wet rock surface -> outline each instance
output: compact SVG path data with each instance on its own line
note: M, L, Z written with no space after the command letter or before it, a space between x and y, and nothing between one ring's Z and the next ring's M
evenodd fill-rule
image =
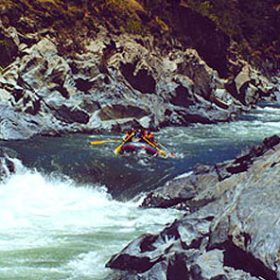
M21 16L22 11L15 9L14 14L12 6L4 12L0 22L0 45L1 51L0 64L2 68L0 79L0 106L6 109L1 112L0 139L25 139L37 134L59 135L59 133L105 131L120 131L130 127L148 127L156 130L163 126L178 125L187 125L191 123L202 123L207 124L233 120L242 111L248 109L259 100L272 94L275 85L247 63L241 61L239 69L232 78L228 79L221 75L225 66L227 39L215 29L213 24L204 18L211 34L216 38L212 42L215 53L209 58L203 56L206 39L200 44L201 38L194 38L193 47L197 46L198 52L194 48L186 47L177 40L166 40L167 46L161 46L155 34L138 35L126 32L112 32L112 26L100 25L93 30L94 36L82 37L83 29L73 39L64 24L59 30L55 26L44 26L43 20L38 26L43 25L37 30L32 29L33 23L31 14L25 17ZM183 6L177 13L190 13L195 23L201 17ZM223 54L223 60L218 59L223 65L215 66L217 54ZM44 3L40 3L34 13L38 12ZM50 7L43 7L47 16ZM59 10L63 19L65 10ZM79 26L79 20L74 18L74 22ZM16 24L13 20L18 20L22 24ZM71 51L68 51L67 45L72 46ZM11 117L13 111L16 118ZM221 50L214 48L219 45ZM60 45L63 38L64 45ZM26 9L31 8L27 4ZM194 33L188 36L194 37ZM17 125L19 130L14 129ZM79 40L79 44L74 40Z
M15 173L16 169L16 166L14 162L14 159L18 158L18 157L17 153L13 150L5 147L0 147L0 182L7 176L13 173Z
M280 139L277 135L264 140L262 144L253 148L247 153L238 157L234 160L214 166L197 166L193 172L172 180L164 186L148 194L143 203L142 207L174 207L185 210L183 217L170 224L158 234L146 234L131 242L123 251L116 255L108 262L107 266L121 271L121 278L115 279L148 279L152 276L156 279L265 279L269 280L280 279L279 264L279 250L280 246L278 237L279 229L279 171Z
M53 40L45 38L23 51L22 56L3 71L0 81L1 89L0 101L8 115L0 114L6 124L1 139L22 139L42 132L46 134L52 131L58 131L84 132L96 130L119 130L132 124L136 126L143 126L142 118L147 118L146 125L153 128L173 124L180 125L195 122L210 123L229 120L231 111L239 111L237 107L232 106L230 110L224 110L210 100L210 94L216 85L207 84L218 75L203 62L194 50L179 51L174 54L170 53L163 58L155 50L150 51L135 41L135 37L127 36L116 37L114 43L118 48L112 53L106 54L107 45L103 43L105 35L101 35L96 40L91 42L86 53L67 59L59 55L57 48ZM19 130L17 137L12 128L15 122L10 119L9 114L12 110L19 115L20 127L34 127L34 122L40 124L38 128ZM191 76L191 65L197 65L198 70L192 80L187 75ZM171 58L175 55L176 59Z

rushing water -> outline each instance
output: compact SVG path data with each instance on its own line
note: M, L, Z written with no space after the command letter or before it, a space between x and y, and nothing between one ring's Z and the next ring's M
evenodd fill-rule
M3 142L3 144L16 150L25 167L20 162L16 162L17 172L0 184L0 279L28 280L32 279L59 280L110 279L110 271L103 266L111 255L117 252L131 240L145 232L155 232L179 215L177 211L157 209L137 209L139 201L130 199L144 191L151 190L173 177L188 171L197 163L214 163L231 158L266 137L275 134L280 134L280 106L265 106L254 110L235 123L212 125L196 125L184 128L166 128L156 135L159 140L168 150L176 153L177 158L168 160L156 158L113 156L114 144L93 146L88 144L91 140L114 138L120 137L116 135L76 135L57 138L45 137L38 137L28 141L19 141ZM115 200L122 197L123 201Z
M105 189L92 186L77 186L72 180L48 176L20 167L18 172L0 185L0 270L0 279L24 279L28 280L49 279L109 279L109 271L103 266L113 254L117 252L131 240L141 234L148 231L152 232L157 230L179 214L175 211L163 211L159 209L142 210L137 208L138 202L120 202L112 199Z

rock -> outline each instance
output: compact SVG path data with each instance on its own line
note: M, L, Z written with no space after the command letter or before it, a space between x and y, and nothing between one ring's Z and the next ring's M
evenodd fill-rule
M24 48L25 55L17 61L10 65L0 81L3 89L2 95L10 94L11 98L3 97L8 107L12 107L18 111L38 117L44 116L45 121L52 119L52 123L44 124L40 133L46 134L45 127L49 131L56 131L60 129L67 131L90 131L96 129L121 131L131 126L158 129L158 127L173 124L180 125L193 122L210 123L229 120L232 112L224 108L216 106L211 98L211 93L215 88L217 83L224 83L218 79L216 72L211 70L200 58L194 50L170 52L163 59L155 50L149 51L132 36L124 35L114 38L107 46L101 43L104 38L103 30L95 40L96 46L88 48L88 52L66 59L59 54L54 40L44 38L30 47ZM38 129L33 131L38 134ZM92 40L89 46L93 46ZM40 119L35 122L40 123ZM5 138L9 138L7 133Z
M223 251L219 250L211 250L201 255L197 258L195 266L196 265L199 269L200 273L199 273L201 278L206 279L216 279L225 280L229 279L224 275L226 274L223 266L223 262L224 256Z
M16 172L16 166L13 160L18 157L17 153L13 150L9 149L5 147L0 147L0 181L11 174Z
M194 105L194 101L193 98L189 92L188 89L180 85L175 89L175 95L170 101L173 105L178 106L184 107L188 108L190 105Z
M11 50L16 57L9 57L5 50L5 57L9 58L0 78L0 99L4 105L18 113L23 113L25 126L33 126L32 122L39 123L41 128L28 133L21 132L16 136L10 121L6 120L2 125L9 123L9 129L1 128L5 131L5 139L12 139L16 137L28 137L38 133L46 135L64 132L122 131L130 127L143 127L155 130L165 126L195 123L209 124L230 121L259 100L272 95L274 84L245 62L238 63L244 67L230 80L221 78L226 77L227 67L228 39L221 30L217 30L215 24L192 10L182 1L174 4L170 16L174 19L168 24L159 18L148 23L156 29L156 35L148 32L145 36L123 32L117 32L111 23L104 27L101 23L96 6L91 9L92 15L99 23L98 28L90 22L84 20L81 11L68 16L67 3L57 3L57 7L50 3L38 3L37 9L47 17L42 22L35 12L30 13L29 8L20 3L13 9L12 3L3 13L0 29L4 41L12 44ZM52 18L50 6L58 11L56 16L68 21L66 26L59 24L48 25ZM140 4L143 9L133 10L138 21L150 16ZM81 25L74 37L68 27L76 25L78 21ZM180 40L167 34L170 28L177 32ZM166 39L165 48L157 36ZM193 42L184 42L187 33ZM18 121L19 127L23 127L22 121ZM206 31L202 28L205 24Z
M0 103L3 104L8 104L9 101L11 97L10 93L6 90L1 88L0 89Z
M14 61L18 53L18 48L17 46L11 38L8 38L4 36L4 35L0 33L0 66L4 68L8 66L12 61Z
M234 98L224 89L220 89L218 88L212 93L211 100L218 106L224 109L228 109L233 103L234 102Z
M4 140L15 139L27 139L34 135L35 134L40 132L41 130L40 124L35 119L31 117L26 114L15 113L13 109L2 105L1 107L0 105L1 110L0 123L0 138Z
M185 178L179 178L167 183L160 190L160 192L155 191L147 195L144 200L141 207L153 207L155 206L160 208L164 208L175 207L181 209L181 208L185 209L189 206L187 202L196 195L195 186L192 181L191 177L187 184ZM174 185L174 188L171 187L170 184ZM169 191L172 189L174 192Z
M245 85L243 84L247 83L251 81L250 69L248 64L244 66L240 72L235 78L235 84L238 92L240 92L240 89Z
M277 86L272 84L268 79L257 70L255 69L247 63L243 61L243 66L241 70L234 79L229 81L226 85L226 87L233 97L240 101L243 105L249 105L256 104L257 101L263 98L267 98L269 96L268 92L270 92L268 88L272 88L276 89Z
M155 93L155 90L156 82L152 75L148 73L147 69L143 69L136 71L136 64L132 64L129 63L125 64L121 64L120 70L125 78L131 85L133 88L141 92L142 93Z
M141 118L145 116L146 112L140 108L139 107L127 105L128 106L116 105L111 105L101 108L101 109L99 113L99 116L101 120L110 120L126 118L133 118L133 117L137 118Z
M30 49L31 54L38 52L41 54L46 56L49 57L56 55L58 53L56 45L50 40L46 38L44 38L41 40Z
M85 92L87 92L91 89L93 88L94 84L94 82L92 82L89 80L81 78L77 78L79 79L75 80L75 84L78 90Z
M72 110L71 108L64 106L66 105L62 105L56 112L55 115L56 117L64 122L69 123L79 123L84 124L88 123L89 119L89 115L85 112L84 111L73 108Z
M153 126L151 124L152 122L152 121L151 117L147 116L145 116L139 119L140 128L141 127L145 128L147 129Z
M280 143L280 138L277 135L264 139L262 144L255 146L248 152L237 157L233 160L222 163L219 163L214 166L199 165L195 166L193 172L188 173L182 177L180 176L168 182L163 186L146 195L142 203L141 207L161 207L163 208L174 207L179 209L196 210L198 205L208 203L213 199L211 196L211 186L215 186L219 182L224 180L236 174L246 172L255 161ZM202 195L205 189L205 198L202 200Z
M279 184L277 175L280 171L279 159L280 153L280 137L274 136L264 140L262 144L254 147L246 154L238 157L234 160L219 164L215 166L197 166L194 171L171 181L166 185L147 195L144 201L144 206L174 207L183 203L187 212L180 218L157 234L149 235L144 235L131 243L108 263L109 267L125 270L128 275L137 275L147 280L146 275L160 279L169 279L167 267L173 263L178 265L183 271L181 279L260 279L273 280L280 279L280 273L278 268L280 244L278 240L279 224ZM128 268L135 258L139 261L144 259L146 264L145 269L141 270L136 264L131 272ZM125 268L122 260L125 256ZM152 269L157 263L157 269Z
M212 21L193 10L189 7L186 1L175 2L172 10L173 14L172 16L174 28L180 35L183 39L184 44L188 45L191 43L193 47L197 49L200 55L212 68L217 69L221 76L226 76L228 71L227 60L227 55L230 41L227 35L215 25Z
M15 60L17 55L18 55L19 47L20 42L19 41L17 32L15 28L14 27L10 27L6 28L3 24L1 20L0 21L0 66L3 68L7 67L9 64Z
M108 262L107 266L113 268L122 270L126 270L140 272L144 272L148 270L156 263L160 261L156 253L152 254L148 252L146 256L145 255L141 256L141 249L144 245L145 247L150 246L146 244L148 241L148 244L156 240L153 235L146 235L139 238L129 245L122 253L115 256ZM137 253L139 247L140 248L139 257ZM133 248L136 248L135 252Z

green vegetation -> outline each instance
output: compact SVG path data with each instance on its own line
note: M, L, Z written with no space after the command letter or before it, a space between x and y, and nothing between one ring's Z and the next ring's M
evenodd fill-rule
M47 28L54 30L52 34L57 37L60 44L59 49L65 53L76 52L83 49L83 44L86 38L94 37L99 30L98 25L105 25L111 33L127 32L135 34L145 35L151 33L160 34L164 32L168 35L175 36L189 47L188 42L199 41L206 37L203 31L193 35L201 38L188 38L185 31L180 26L180 12L184 9L191 9L211 21L230 38L232 42L236 42L234 49L246 59L252 60L259 64L267 60L278 67L280 54L280 14L277 0L147 0L96 0L92 1L80 0L40 0L31 2L27 0L0 0L0 6L2 11L1 20L8 26L14 24L21 34L32 33ZM6 48L5 43L0 41L0 48Z
M147 10L151 12L153 16L158 16L172 28L176 28L175 24L180 25L180 20L178 20L178 10L186 9L190 9L209 19L230 38L232 42L236 42L235 47L235 51L242 55L246 59L261 67L264 61L268 61L275 69L279 68L280 60L280 11L279 1L273 0L257 0L253 1L249 0L184 0L180 1L174 0L139 0ZM185 34L180 34L181 38Z
M232 1L224 0L218 1L189 1L190 7L198 12L204 16L208 17L211 20L222 30L231 37L237 36L240 32L239 23L238 25L239 19L239 15L236 8L236 2Z
M269 60L277 66L279 57L280 43L280 14L275 8L276 1L272 0L257 0L253 1L247 0L238 1L232 0L188 0L190 7L210 19L234 41L238 42L238 51L243 54L246 58L254 61L258 64L265 60Z
M127 29L126 27L127 32L135 34L141 34L142 32L142 26L140 21L136 19L131 18L130 20L129 18L126 25Z
M190 7L211 19L227 34L232 37L238 39L244 38L254 47L259 47L264 43L268 43L279 36L277 21L279 25L279 13L275 10L273 5L275 1L271 0L265 0L267 1L259 0L252 1L246 0L239 1L219 0L207 0L209 1L201 0L188 0Z

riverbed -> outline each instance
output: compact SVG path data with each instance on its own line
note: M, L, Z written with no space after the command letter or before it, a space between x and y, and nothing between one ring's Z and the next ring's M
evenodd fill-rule
M182 214L176 210L148 209L138 209L142 193L156 188L175 176L188 172L197 164L214 164L234 157L254 144L260 143L265 137L280 133L280 106L266 104L244 115L237 122L212 125L194 125L187 127L166 128L155 134L158 141L169 151L175 153L176 158L168 159L140 156L116 156L112 153L117 143L111 143L100 145L89 145L90 141L104 139L120 139L121 135L110 134L102 135L67 135L60 137L36 137L27 141L17 141L1 142L0 144L13 149L18 153L19 160L15 162L16 166L16 173L7 177L0 185L0 218L2 222L0 226L0 279L48 279L73 279L77 280L94 279L110 279L110 272L104 265L111 255L121 250L129 241L146 232L155 232Z

